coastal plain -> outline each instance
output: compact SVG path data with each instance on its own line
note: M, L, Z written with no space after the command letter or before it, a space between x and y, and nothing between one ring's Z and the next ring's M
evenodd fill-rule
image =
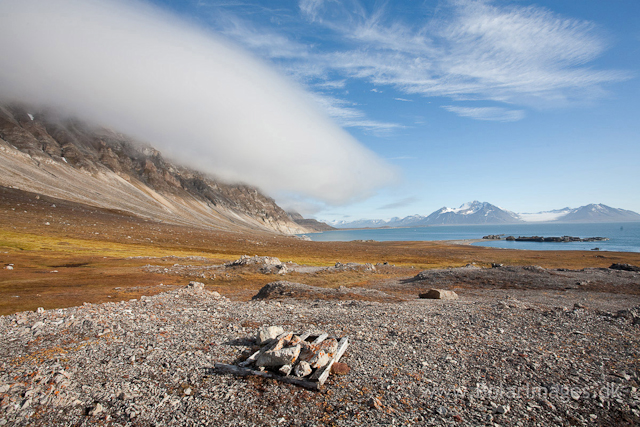
M610 268L613 264L640 265L639 253L504 250L444 242L316 242L268 232L233 232L175 225L4 187L0 199L0 373L0 425L32 426L69 425L212 425L352 426L357 425L510 425L517 426L578 425L631 426L640 424L640 272ZM349 338L350 345L342 359L349 372L331 375L320 391L309 391L295 385L253 376L241 377L218 372L215 364L234 364L255 350L254 340L260 327L279 326L297 333L311 331ZM456 291L458 300L419 300L418 295L434 287Z
M0 268L0 314L10 314L16 311L66 307L89 303L111 302L155 294L196 279L233 300L247 300L268 282L275 280L273 276L243 269L227 270L223 274L197 275L166 274L144 267L151 264L169 269L176 264L206 267L233 261L244 255L270 256L301 265L329 267L337 262L382 265L375 274L349 270L321 274L288 273L285 279L323 287L356 286L373 288L389 280L406 279L425 269L458 267L473 264L479 267L489 267L493 263L524 266L535 265L547 268L579 269L593 267L605 268L615 263L640 265L640 253L571 251L527 251L487 248L447 242L309 242L296 237L256 231L250 233L232 232L176 225L145 219L119 211L104 209L2 187L0 201L0 265L5 267L11 264L12 269Z

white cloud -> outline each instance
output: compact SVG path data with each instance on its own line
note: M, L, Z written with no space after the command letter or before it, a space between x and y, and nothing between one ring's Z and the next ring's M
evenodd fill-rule
M207 32L149 6L120 0L6 0L0 3L0 56L4 59L0 71L0 97L59 107L71 114L108 126L150 142L165 153L196 168L225 178L254 184L273 195L291 193L338 204L366 196L395 178L394 170L321 113L307 93L258 60ZM305 52L293 50L284 42L274 55L301 57Z
M347 80L343 79L341 80L337 80L321 82L314 83L313 86L320 89L341 89L345 87L346 85L346 81Z
M467 117L479 120L490 121L510 122L522 120L526 115L523 110L510 110L498 107L467 107L446 105L448 106L441 107L462 117Z
M325 0L301 0L299 3L299 7L301 11L309 20L313 21L317 20L318 16L319 10L322 6Z
M316 103L343 127L357 127L378 135L383 135L394 129L402 128L402 125L395 123L381 122L368 119L365 113L358 109L353 107L353 104L345 100L321 94L314 94L313 97Z
M316 76L337 73L348 78L365 80L378 86L392 86L404 93L447 97L454 99L490 100L539 107L573 104L602 96L606 84L631 78L629 72L594 68L590 63L604 52L607 46L606 38L594 23L561 16L539 6L503 6L496 2L479 0L450 1L433 19L418 27L408 25L391 17L383 7L367 15L360 6L350 13L343 5L328 3L316 10L316 20L350 42L352 46L332 50L314 47L301 62L312 64ZM321 19L320 12L326 13L326 18Z
M402 98L396 98L398 97L394 98L394 100L405 102L413 102L413 100Z

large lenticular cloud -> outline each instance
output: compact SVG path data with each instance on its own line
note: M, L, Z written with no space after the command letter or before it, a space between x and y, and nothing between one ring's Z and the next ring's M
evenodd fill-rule
M230 180L244 181L256 185L272 194L292 193L337 205L370 194L372 190L393 180L394 173L387 165L317 110L305 92L238 48L198 28L146 4L111 0L3 0L0 4L0 97L62 108L66 111L148 141L166 153L187 164Z

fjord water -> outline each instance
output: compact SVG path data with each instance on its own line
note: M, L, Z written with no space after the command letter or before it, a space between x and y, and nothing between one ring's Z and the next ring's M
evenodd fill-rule
M504 234L503 238L512 235L516 237L521 236L538 236L549 237L565 235L584 238L591 237L608 237L609 241L585 242L518 242L502 240L484 240L473 245L515 249L546 250L590 250L597 247L601 250L607 251L640 252L640 222L632 223L594 223L588 224L562 223L544 223L489 225L457 225L404 228L336 230L307 234L313 241L342 241L363 240L386 241L428 241L480 239L484 236L494 234Z

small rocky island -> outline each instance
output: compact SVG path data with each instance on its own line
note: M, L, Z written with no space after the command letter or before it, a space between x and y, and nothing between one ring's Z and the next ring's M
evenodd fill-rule
M523 237L513 238L513 236L509 236L506 240L510 240L530 242L584 242L605 241L610 239L604 237L594 237L582 238L570 236L554 237L539 237L541 236Z
M510 241L538 242L585 242L606 241L610 238L602 237L593 237L583 238L571 236L553 237L549 237L533 236L529 237L523 236L516 237L512 236L508 236L505 240ZM490 240L501 240L503 235L488 235L483 237L483 239Z

